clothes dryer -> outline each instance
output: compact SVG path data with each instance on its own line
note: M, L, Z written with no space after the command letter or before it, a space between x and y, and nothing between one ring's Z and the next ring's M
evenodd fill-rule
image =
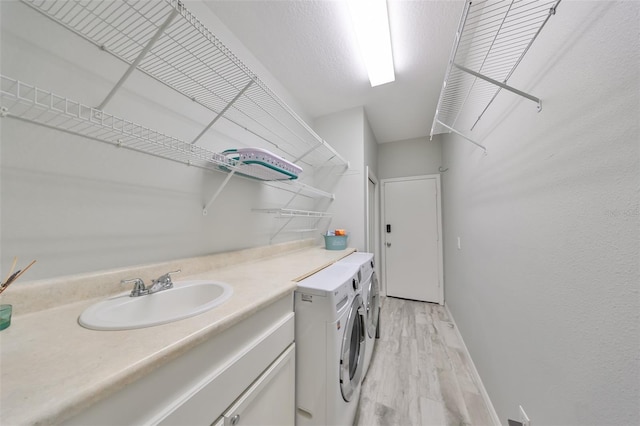
M355 252L337 262L336 264L348 264L357 265L360 270L362 298L365 304L366 316L366 340L367 340L364 365L363 380L369 367L373 353L376 339L380 307L380 296L378 280L374 270L375 264L373 253Z
M296 383L296 426L350 425L354 421L359 400L364 363L366 339L365 321L366 313L361 295L357 293L360 286L358 275L359 269L357 265L347 264L334 264L299 282L295 295Z

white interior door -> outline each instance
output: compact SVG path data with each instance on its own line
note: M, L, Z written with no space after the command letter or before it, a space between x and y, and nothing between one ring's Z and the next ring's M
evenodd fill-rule
M388 296L438 303L443 304L442 272L440 230L440 216L438 199L439 187L439 176L387 180L383 182L384 222L383 226L385 263L386 292Z

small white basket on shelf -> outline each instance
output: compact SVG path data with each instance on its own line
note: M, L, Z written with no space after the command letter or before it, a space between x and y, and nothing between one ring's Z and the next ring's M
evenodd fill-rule
M220 166L220 168L226 171L230 171L234 170L239 174L256 179L268 181L277 180L296 180L303 169L287 160L274 154L267 150L259 148L239 148L226 150L219 154L228 160L230 164L236 163L232 166Z

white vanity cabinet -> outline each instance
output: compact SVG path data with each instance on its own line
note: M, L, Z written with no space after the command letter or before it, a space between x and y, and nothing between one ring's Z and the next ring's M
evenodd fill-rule
M118 392L98 402L65 423L71 425L149 425L153 424L172 425L293 425L295 405L295 362L293 298L289 294L201 343L128 385ZM161 333L162 327L145 329L149 332Z

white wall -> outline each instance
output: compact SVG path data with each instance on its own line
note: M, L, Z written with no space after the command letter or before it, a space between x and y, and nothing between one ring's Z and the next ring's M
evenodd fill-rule
M267 215L251 212L252 208L282 206L292 194L261 185L256 182L234 178L209 210L209 216L202 216L202 208L226 177L223 173L202 170L125 150L9 118L2 118L1 125L1 268L6 271L15 255L22 265L35 258L38 262L23 279L36 279L158 261L268 244L282 222ZM98 105L127 68L124 64L21 3L0 1L2 25L1 44L1 70L3 74L92 106ZM134 72L106 108L108 112L187 141L192 140L213 117L212 113L138 72ZM206 7L197 2L189 2L188 7L217 34L222 33L224 41L265 80L279 86L242 47ZM221 121L198 143L214 152L247 144L246 132L232 130ZM289 207L310 209L315 201L300 197ZM310 236L283 232L273 243Z
M370 165L375 174L377 158L377 143L369 124L363 107L356 107L347 110L321 117L315 120L314 126L320 136L326 140L330 140L335 149L344 157L350 160L350 168L346 170L341 169L337 170L333 169L318 172L316 178L316 185L330 191L335 192L336 199L332 202L327 211L333 214L330 224L329 229L344 228L349 232L348 246L354 247L361 251L365 251L366 220L365 215L366 165Z
M427 137L418 138L380 144L378 152L378 170L379 174L378 178L382 179L434 174L439 174L438 168L442 165L441 142L442 135L435 135L432 141Z
M535 425L629 425L638 423L640 398L639 189L640 46L639 42L640 2L563 2L509 83L542 98L544 111L537 113L532 103L502 92L472 135L488 146L488 156L460 137L448 135L443 142L444 174L445 297L501 420L518 419L518 404L522 405ZM456 237L461 236L461 251L456 248Z

